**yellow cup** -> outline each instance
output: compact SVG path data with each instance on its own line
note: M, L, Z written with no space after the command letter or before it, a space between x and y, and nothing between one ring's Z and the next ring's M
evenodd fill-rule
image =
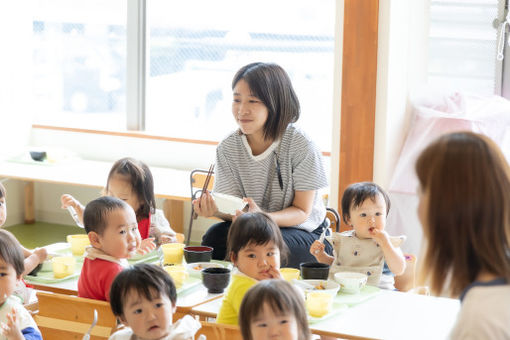
M77 234L75 235L67 235L67 242L70 243L73 255L78 256L82 256L84 253L86 247L90 245L90 242L87 234Z
M74 274L76 261L74 257L70 256L64 256L60 257L53 257L52 260L52 266L55 279L56 278L63 278L68 276Z
M321 317L327 314L331 311L333 297L331 294L324 292L317 292L313 291L308 293L306 297L306 307L310 316L315 317Z
M283 278L288 281L292 281L294 279L299 279L300 275L300 270L295 268L280 268L280 273Z
M164 255L164 264L175 264L179 265L182 264L183 260L184 250L185 244L179 243L170 243L166 244L160 245Z
M165 271L171 276L176 286L176 288L180 288L183 284L188 278L189 274L186 269L183 265L174 265L170 266L164 266Z

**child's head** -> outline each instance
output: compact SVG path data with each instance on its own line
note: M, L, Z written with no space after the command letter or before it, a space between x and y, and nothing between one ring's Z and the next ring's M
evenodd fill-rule
M0 228L5 222L7 217L6 204L6 192L5 188L1 182L0 184Z
M448 287L450 293L455 296L461 292L482 273L486 273L505 278L510 282L510 257L508 252L510 248L510 168L498 146L486 136L468 132L458 132L444 135L430 144L421 154L416 163L416 172L420 184L418 213L428 245L425 252L422 268L426 268L428 273L422 272L422 279L429 276L431 290L435 293L441 292L446 287L444 278L450 273L452 279Z
M135 214L132 208L125 202L117 198L107 196L103 196L88 203L84 211L83 218L85 229L88 234L91 245L116 258L127 258L133 256L140 245L141 239L139 232Z
M258 283L249 290L244 297L240 307L239 316L239 324L242 333L243 339L248 340L268 339L278 335L278 339L291 340L309 340L311 336L308 323L304 300L301 293L296 290L291 284L283 280L266 280Z
M110 290L110 302L112 311L115 316L119 317L123 324L130 327L138 337L146 339L160 339L168 335L173 321L171 316L175 311L177 294L175 285L169 275L161 268L155 265L149 264L139 264L124 270L117 275L112 284Z
M261 212L256 212L252 213L246 213L238 216L230 228L227 239L227 260L232 261L235 266L243 273L257 280L267 279L272 277L270 271L274 269L278 270L280 266L280 257L285 258L287 252L287 248L284 242L279 228L270 216Z
M235 75L232 82L232 89L234 93L234 99L232 108L234 117L239 125L242 133L247 134L251 134L255 123L257 129L262 129L265 140L276 140L281 137L289 124L297 121L300 114L300 104L292 86L291 81L285 70L278 65L270 63L257 62L249 64L241 68ZM260 117L254 117L255 112L261 112ZM244 122L243 119L247 119L251 122Z
M148 217L150 213L155 211L156 206L154 192L154 183L151 171L145 163L131 158L122 158L115 162L111 169L107 180L107 184L105 189L106 195L119 198L129 204L135 212L138 220Z
M0 306L5 302L6 297L10 296L14 290L17 282L21 277L24 270L24 258L22 250L19 243L11 233L5 230L0 230Z
M386 192L379 186L372 182L360 182L349 185L344 191L341 203L342 211L342 217L345 223L353 227L358 237L363 238L371 238L370 233L371 228L385 230L386 218L390 208L390 201Z

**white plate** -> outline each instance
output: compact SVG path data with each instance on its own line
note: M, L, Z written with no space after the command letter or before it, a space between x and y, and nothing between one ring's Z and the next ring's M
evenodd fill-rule
M201 270L205 269L206 268L211 268L215 267L217 268L221 268L225 267L223 265L219 263L209 262L195 262L197 263L192 263L186 264L187 271L191 274L200 274Z

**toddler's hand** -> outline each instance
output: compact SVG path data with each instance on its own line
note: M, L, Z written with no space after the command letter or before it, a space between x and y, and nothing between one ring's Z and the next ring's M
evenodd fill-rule
M281 274L279 270L272 266L271 266L268 272L268 274L272 277L270 278L277 279L282 279L282 278Z
M389 237L386 231L385 230L381 230L373 227L369 229L369 232L372 237L373 240L380 246L382 246L383 243L387 241L389 242Z
M314 257L318 258L325 253L325 244L317 240L315 240L312 244L310 248L310 252Z
M249 197L246 197L242 199L248 203L248 212L260 212L262 211L258 205L257 205L253 199Z
M39 259L39 263L41 263L45 261L48 255L47 250L44 248L36 248L33 252Z
M137 253L141 255L144 255L150 252L156 248L156 244L154 242L154 238L149 238L142 240L140 246L137 250Z
M2 334L9 340L24 340L24 336L19 328L19 322L18 322L15 309L13 308L10 313L7 314L7 323L2 323L1 327L2 331Z
M68 194L63 194L61 197L61 207L62 209L66 209L70 206L71 206L76 209L74 210L80 209L81 211L81 203L72 196Z
M171 243L175 243L177 242L177 238L174 236L163 234L159 236L158 239L160 245L162 244Z

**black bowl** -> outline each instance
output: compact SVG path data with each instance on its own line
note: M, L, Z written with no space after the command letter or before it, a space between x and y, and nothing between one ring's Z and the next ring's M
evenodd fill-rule
M30 151L30 155L33 160L36 161L43 161L45 158L46 160L47 155L45 151Z
M184 248L184 256L187 263L202 262L210 262L212 255L213 248L212 247L202 246L188 246Z
M202 279L204 286L208 289L208 293L223 293L224 289L228 286L230 279L230 275L231 271L227 268L206 268L201 271L202 275Z
M322 263L316 262L307 262L300 264L300 271L302 279L312 279L327 280L328 278L330 265Z

